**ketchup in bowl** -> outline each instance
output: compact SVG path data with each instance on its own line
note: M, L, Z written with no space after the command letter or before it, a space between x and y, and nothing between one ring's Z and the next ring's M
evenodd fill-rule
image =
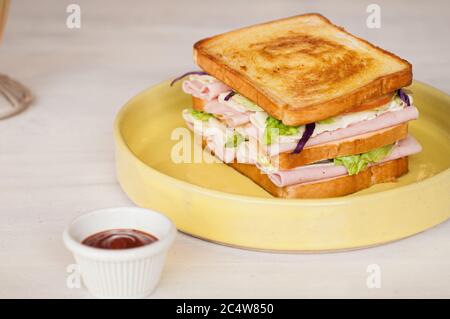
M96 248L105 249L126 249L139 247L153 243L159 239L154 236L138 230L132 229L111 229L94 234L88 237L82 241L82 244L92 247Z

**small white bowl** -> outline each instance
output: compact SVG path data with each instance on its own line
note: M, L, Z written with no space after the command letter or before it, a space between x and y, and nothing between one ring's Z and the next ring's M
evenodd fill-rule
M78 217L66 228L63 234L63 240L66 246L73 254L76 261L80 268L84 284L92 295L99 298L144 298L153 292L159 280L164 265L166 254L176 235L176 228L169 218L162 214L151 210L134 207L120 207L97 210ZM87 246L81 243L88 236L110 229L136 229L158 237L158 241L141 247L125 249L103 249Z

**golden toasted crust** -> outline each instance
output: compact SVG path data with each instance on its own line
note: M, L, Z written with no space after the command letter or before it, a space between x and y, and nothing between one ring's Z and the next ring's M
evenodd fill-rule
M194 97L192 97L192 101L193 101L192 105L193 109L200 111L203 111L204 109L204 107L207 102L208 101L204 100Z
M395 181L396 178L408 172L408 157L403 157L398 159L372 166L363 171L358 174L350 176L348 175L320 181L283 187L278 187L271 182L267 175L262 173L256 166L248 164L232 163L227 165L232 167L255 182L257 184L274 196L282 198L322 198L343 196L350 194L379 183Z
M412 82L412 68L410 63L347 32L319 14L306 14L253 26L226 33L199 41L194 46L194 58L199 66L207 72L225 83L260 106L271 115L281 120L288 125L300 125L325 119L352 109L366 101L391 92Z

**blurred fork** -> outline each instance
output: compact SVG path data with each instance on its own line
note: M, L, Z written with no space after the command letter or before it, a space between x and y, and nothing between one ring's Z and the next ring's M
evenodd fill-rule
M32 102L33 98L31 91L27 88L18 82L12 79L5 75L0 74L0 95L3 96L7 103L2 103L0 106L0 120L14 115L22 111Z

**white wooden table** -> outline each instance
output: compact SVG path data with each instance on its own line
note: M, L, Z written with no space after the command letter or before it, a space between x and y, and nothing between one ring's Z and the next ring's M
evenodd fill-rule
M191 46L198 39L240 26L305 12L320 12L352 32L408 59L414 66L415 78L450 93L449 1L376 1L381 7L382 29L367 29L366 24L366 1L348 1L338 5L334 1L274 1L270 4L259 0L252 5L240 0L232 0L212 5L213 1L134 1L129 5L124 1L37 1L14 0L4 40L0 49L0 71L8 74L28 85L36 95L36 101L29 110L19 116L0 122L0 297L81 298L90 297L85 289L70 289L66 287L67 267L74 260L62 244L61 233L70 220L81 213L98 208L132 204L120 189L115 179L112 126L115 114L128 99L146 87L194 68L191 56ZM335 254L297 255L260 253L223 247L179 234L169 255L161 283L154 297L450 297L450 222L423 233L395 243L370 249ZM71 2L82 5L82 29L72 30L66 27L66 6ZM378 264L381 269L381 288L369 289L366 284L368 264Z

